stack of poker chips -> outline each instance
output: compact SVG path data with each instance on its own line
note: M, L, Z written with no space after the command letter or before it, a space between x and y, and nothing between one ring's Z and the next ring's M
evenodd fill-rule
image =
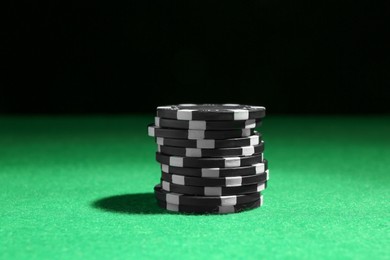
M260 207L263 201L263 197L261 193L266 187L269 176L267 162L263 157L264 143L260 133L255 131L255 127L260 126L261 122L265 115L265 107L231 104L182 104L180 105L162 106L157 108L157 116L154 124L148 126L148 134L156 139L158 150L156 154L156 159L161 165L161 183L157 184L154 189L156 199L159 206L170 211L190 213L233 213Z

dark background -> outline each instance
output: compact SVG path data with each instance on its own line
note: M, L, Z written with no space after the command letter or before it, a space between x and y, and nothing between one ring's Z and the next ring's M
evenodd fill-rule
M6 27L3 31L1 71L0 113L43 113L48 114L153 112L157 105L184 103L242 103L266 106L270 113L390 113L390 93L389 58L385 51L389 48L387 20L389 13L389 6L386 1L265 1L209 1L205 2L139 1L93 3L69 2L63 3L52 1L45 4L28 1L24 2L8 2L3 10Z

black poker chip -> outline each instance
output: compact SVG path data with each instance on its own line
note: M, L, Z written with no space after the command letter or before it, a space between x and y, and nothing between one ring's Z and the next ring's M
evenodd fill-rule
M154 192L157 199L164 201L171 204L182 205L205 206L233 206L239 204L247 203L249 202L253 202L260 199L261 194L260 192L256 192L248 194L240 195L218 196L199 196L179 194L180 193L174 193L163 190L160 184L159 184L154 187Z
M210 196L220 196L233 195L246 194L258 192L262 192L266 187L266 181L261 183L242 186L228 187L205 187L195 186L181 185L175 184L162 180L161 181L161 186L164 191L170 192L189 195Z
M197 206L183 205L171 204L157 199L158 206L169 211L176 212L195 214L224 214L237 213L245 211L254 209L262 206L263 201L263 197L261 195L260 199L253 202L239 204L232 206Z
M168 155L186 157L221 157L248 156L261 153L264 151L264 142L262 142L258 145L241 147L227 148L213 149L191 148L178 147L168 146L164 146L158 145L158 152Z
M227 168L190 168L171 166L165 164L161 164L161 168L162 172L166 172L168 173L187 176L209 178L229 177L240 176L252 175L259 174L265 172L268 168L268 161L264 158L263 162L248 166L237 167Z
M179 105L161 106L157 107L157 116L161 118L168 118L180 120L212 120L219 121L217 120L227 121L225 120L232 121L240 120L259 119L265 117L265 107L259 106L254 106L234 104L181 104Z
M154 137L174 138L179 139L197 140L208 139L222 139L237 138L246 137L250 136L254 134L254 129L244 129L222 130L190 130L178 129L160 128L153 125L149 125L148 130L149 136Z
M179 167L207 168L213 168L211 167L221 168L225 168L247 166L252 165L258 163L263 163L263 155L262 153L249 156L227 157L221 157L215 158L207 157L209 158L186 157L182 157L165 155L158 152L156 154L156 160L162 164Z
M207 178L191 177L179 175L171 174L162 171L161 179L167 182L174 184L190 186L216 187L234 187L246 185L255 184L261 183L268 180L268 171L262 173L254 175L242 176L229 177L215 178Z
M258 145L262 139L262 135L254 130L254 134L250 136L237 138L219 139L201 139L195 140L172 138L156 137L156 143L160 145L177 147L192 148L216 149L221 148L229 148L249 146Z
M241 120L231 121L218 121L196 120L180 120L155 117L155 126L162 128L178 129L207 130L220 130L243 129L250 129L255 128L260 126L262 121L258 119Z

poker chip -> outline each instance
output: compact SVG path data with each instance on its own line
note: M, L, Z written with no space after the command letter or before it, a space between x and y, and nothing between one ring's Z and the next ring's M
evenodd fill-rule
M226 177L218 178L207 178L191 177L173 174L162 172L161 179L165 181L173 184L195 186L224 187L232 187L253 184L260 183L266 181L268 181L269 177L268 171L262 173L254 175L244 176Z
M171 204L182 205L207 206L233 206L239 204L247 203L249 202L253 202L260 199L261 194L260 192L256 192L248 194L242 195L218 196L201 196L185 195L176 193L168 192L162 189L161 185L159 184L154 187L154 189L156 198Z
M264 201L262 193L267 187L269 178L268 161L264 159L264 143L261 133L254 129L260 126L265 116L265 108L261 106L255 106L232 104L180 104L182 105L158 106L154 124L148 125L148 135L155 138L157 144L156 161L161 164L161 183L155 186L154 191L158 206L172 212L203 214L214 214L235 213L260 207Z
M195 214L221 214L238 213L244 211L250 210L256 208L261 207L263 201L263 197L261 195L260 199L253 202L234 205L235 206L193 206L183 205L171 204L157 199L158 206L165 209L169 211L176 212Z
M247 137L254 134L254 129L244 129L222 130L195 130L173 129L160 128L153 125L149 125L148 130L149 136L153 137L157 137L172 138L193 140L204 139L223 139L234 138Z
M190 157L182 157L165 155L161 153L157 152L156 155L156 159L159 163L168 165L173 166L182 167L207 168L211 168L215 167L224 168L236 167L253 165L254 164L263 162L263 153L248 156L228 157L208 157L204 158Z
M170 166L165 164L161 164L161 168L162 172L186 176L209 178L230 177L239 176L256 175L262 173L268 169L268 161L263 159L263 163L260 163L248 166L227 168L190 168Z
M182 185L176 184L161 180L161 185L163 190L170 192L189 195L214 196L237 195L259 192L263 191L266 187L266 181L260 183L242 186L226 187L206 187L196 186Z
M204 130L219 130L242 129L252 129L261 125L261 120L252 119L248 120L224 121L216 121L194 120L180 120L155 117L155 125L156 127L176 129L181 129Z
M175 147L158 145L158 152L167 155L186 157L225 157L244 156L248 156L261 153L264 151L264 142L261 142L259 145L249 146L230 148L212 149L192 148Z
M182 139L172 138L156 137L156 143L160 145L177 147L192 148L216 149L221 148L229 148L249 146L258 145L261 140L261 136L262 135L255 131L253 135L246 137L237 138L221 139L200 139L196 140Z
M265 117L265 107L259 106L254 106L234 104L182 104L178 105L161 106L157 107L157 116L161 118L168 118L180 120L213 120L217 121L221 120L228 121L244 120L253 119L259 119Z

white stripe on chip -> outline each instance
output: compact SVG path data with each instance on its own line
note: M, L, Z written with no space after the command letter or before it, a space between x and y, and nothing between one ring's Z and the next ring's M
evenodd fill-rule
M170 191L170 183L165 181L162 181L162 184L161 182L163 190L168 191Z
M234 120L245 120L249 119L249 111L241 109L233 109L232 112L234 112Z
M155 125L156 127L160 127L160 118L159 117L155 117Z
M259 136L257 135L252 135L254 136L250 136L250 144L251 146L256 145L260 144L259 143Z
M185 185L185 180L184 176L178 175L171 175L172 179L172 183L178 184L181 185Z
M201 149L193 148L186 148L186 157L202 157L202 151Z
M156 139L156 143L159 145L164 145L164 138L160 137L157 137Z
M168 193L170 194L166 194L166 201L167 203L179 205L180 200L179 199L180 195L173 193Z
M177 119L180 120L192 120L192 112L195 110L185 109L181 109L183 110L178 110L177 113Z
M224 164L226 164L223 166L228 167L237 167L241 166L241 161L240 157L229 157L225 158Z
M150 126L148 128L148 135L154 137L155 135L155 128Z
M251 129L242 129L242 136L249 136L251 131Z
M235 210L234 206L219 206L218 209L218 213L224 214L225 213L234 213L235 211Z
M256 173L263 173L265 170L265 164L263 163L257 163L259 164L255 164Z
M251 120L247 120L245 123L245 127L248 128L255 128L256 124L256 120L252 119Z
M255 150L254 146L247 146L240 148L242 149L242 153L245 157L246 156L254 154Z
M167 210L178 212L179 210L179 205L171 204L167 204L166 207Z
M263 183L257 187L257 192L261 192L262 191L265 189L265 183Z
M169 166L164 164L161 164L161 168L163 172L169 173Z
M205 131L199 130L188 130L188 139L193 139L191 140L196 139L194 140L200 139L204 139L205 137Z
M242 184L242 178L241 176L237 176L235 177L230 177L226 178L226 183L225 183L227 187L237 186L241 186Z
M206 121L189 121L189 129L197 129L206 130Z
M182 167L183 167L183 163L184 159L183 157L170 156L172 157L169 157L169 165L173 166Z
M227 206L236 205L237 203L237 197L235 196L225 196L221 197L221 206Z

